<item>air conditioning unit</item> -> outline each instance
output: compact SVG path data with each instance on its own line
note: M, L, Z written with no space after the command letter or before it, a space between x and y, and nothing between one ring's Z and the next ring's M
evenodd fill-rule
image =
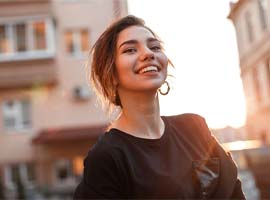
M91 93L90 89L86 86L76 86L73 91L73 95L76 99L81 100L87 100L91 97Z

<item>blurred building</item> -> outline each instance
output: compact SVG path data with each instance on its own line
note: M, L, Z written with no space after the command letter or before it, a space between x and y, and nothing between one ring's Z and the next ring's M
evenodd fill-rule
M223 128L217 129L211 129L211 131L213 134L217 139L220 143L226 143L241 140L245 140L247 137L246 131L244 127L237 128L233 128L233 127L228 126Z
M238 141L233 146L239 146L243 145L242 149L237 149L239 155L243 154L249 169L251 170L256 180L256 184L260 191L260 197L263 199L270 199L270 173L269 169L270 165L270 150L269 146L270 132L270 53L270 21L269 17L270 9L270 0L239 0L234 3L231 3L231 9L228 18L232 20L236 31L242 81L246 98L247 113L246 124L246 128L248 139L252 139L254 141ZM246 144L252 144L253 148L246 148Z
M270 70L269 66L270 58L270 26L269 22L270 4L270 0L239 0L235 3L231 3L231 10L228 17L232 20L236 31L240 64L242 81L246 98L247 110L247 116L246 123L250 139L260 139L267 140L270 136Z
M0 0L0 7L0 188L1 195L4 187L6 197L13 198L24 196L32 197L37 189L43 194L50 195L70 195L77 183L76 177L81 176L83 159L89 149L103 130L108 121L98 105L96 98L87 82L87 70L85 66L89 50L99 35L109 23L119 17L127 14L127 0Z
M246 132L244 127L238 128L228 127L230 126L219 129L212 129L211 131L216 138L221 144L226 151L229 152L237 166L238 172L238 177L242 183L242 189L244 193L247 200L256 200L260 199L260 193L253 171L249 168L251 168L251 164L248 159L248 156L253 152L257 151L262 145L260 140L246 140L247 137Z

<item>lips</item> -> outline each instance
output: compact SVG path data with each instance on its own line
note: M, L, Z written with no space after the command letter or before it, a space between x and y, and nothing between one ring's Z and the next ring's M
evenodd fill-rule
M143 74L149 72L158 72L159 70L157 66L151 65L152 66L147 66L140 69L139 69L137 73L139 74Z

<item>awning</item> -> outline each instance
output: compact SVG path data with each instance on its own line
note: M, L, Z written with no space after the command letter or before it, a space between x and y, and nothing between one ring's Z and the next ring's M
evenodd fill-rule
M32 143L36 145L37 144L43 144L59 142L64 142L82 140L87 140L96 139L103 133L104 133L107 127L106 125L97 125L95 126L89 126L71 127L59 128L47 129L43 130L37 135L32 139Z

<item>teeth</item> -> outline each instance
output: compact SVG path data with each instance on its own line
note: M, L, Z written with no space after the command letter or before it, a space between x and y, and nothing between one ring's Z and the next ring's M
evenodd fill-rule
M139 71L140 74L148 72L153 71L157 72L158 70L159 69L155 66L149 66L145 68L144 68Z

